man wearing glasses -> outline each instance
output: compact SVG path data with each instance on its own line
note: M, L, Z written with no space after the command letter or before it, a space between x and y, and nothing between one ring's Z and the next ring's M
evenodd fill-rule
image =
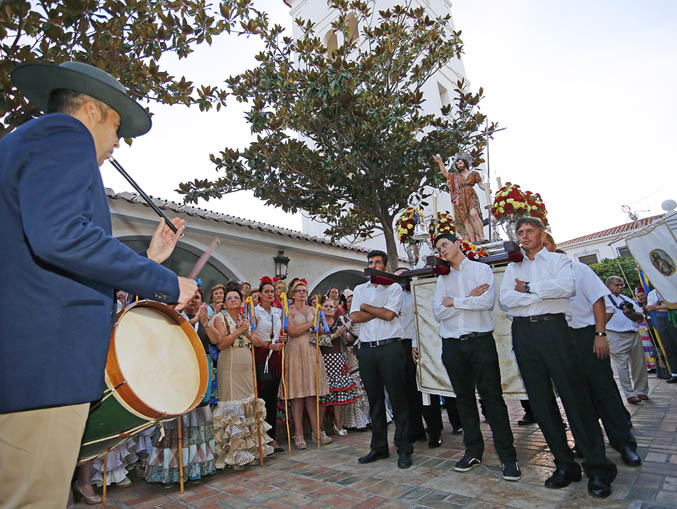
M622 294L624 286L623 279L617 276L611 276L605 281L610 293L607 298L614 308L614 312L606 326L611 358L614 362L622 389L628 402L632 404L638 404L644 400L648 400L648 375L639 328L643 317L638 304Z

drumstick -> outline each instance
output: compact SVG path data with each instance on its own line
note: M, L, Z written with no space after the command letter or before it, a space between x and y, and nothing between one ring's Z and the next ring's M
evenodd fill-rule
M204 267L207 262L216 248L220 244L220 240L218 238L214 238L207 249L199 258L191 270L187 278L190 279L194 279Z
M264 461L263 448L260 415L257 408L258 404L258 392L256 371L255 354L255 348L252 342L251 346L252 358L253 381L254 385L254 407L256 414L257 430L259 450L260 464L262 466L264 466Z
M179 471L180 493L183 494L184 492L184 479L183 464L182 441L182 416L177 417L177 427L178 445L179 467Z

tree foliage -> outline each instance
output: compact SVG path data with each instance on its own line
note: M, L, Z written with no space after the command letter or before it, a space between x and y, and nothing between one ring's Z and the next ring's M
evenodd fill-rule
M633 257L620 257L612 259L604 259L599 263L590 265L590 267L599 277L605 284L607 278L611 276L617 276L622 278L626 283L626 288L623 289L623 294L634 299L634 289L640 285L639 278L636 270L637 264Z
M223 0L215 5L207 0L45 0L38 1L10 0L0 3L0 137L39 113L10 83L10 72L19 63L41 61L58 63L69 60L78 60L100 67L119 79L133 97L169 104L198 105L201 110L207 110L214 106L219 110L225 103L227 91L218 87L207 85L197 87L186 77L174 77L163 69L159 59L167 52L185 59L198 45L211 43L221 33L256 33L266 21L265 15L250 8L250 0Z
M251 106L245 116L256 139L244 150L228 148L210 157L221 175L215 180L197 180L179 185L188 202L220 197L227 193L247 189L267 203L293 213L303 209L315 219L330 225L325 233L335 240L350 235L369 238L377 229L385 233L387 252L397 261L393 225L396 214L406 207L412 192L421 192L426 184L442 182L432 158L438 152L444 159L463 149L469 151L479 165L484 139L479 133L486 119L477 109L483 92L471 93L461 79L454 104L443 108L438 115L423 112L423 88L433 75L463 53L460 32L450 30L450 16L431 19L422 7L399 6L373 14L373 1L330 0L329 4L338 14L331 26L338 37L338 48L329 52L309 20L295 19L301 34L296 40L284 35L281 26L261 28L266 49L257 55L258 66L228 80L230 91L238 100ZM359 23L359 38L352 30L351 16Z

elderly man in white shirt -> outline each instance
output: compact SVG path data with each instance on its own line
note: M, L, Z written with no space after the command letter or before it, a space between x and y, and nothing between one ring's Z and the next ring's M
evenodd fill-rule
M464 433L465 455L455 466L456 471L465 472L480 465L484 449L475 394L476 388L483 402L487 419L491 428L495 447L503 466L503 478L508 481L518 481L521 477L506 405L503 399L498 355L492 332L494 328L492 314L496 297L493 272L488 265L467 259L460 249L460 243L454 234L444 233L437 236L434 243L441 257L451 264L450 274L438 276L433 302L433 314L440 323L440 335L442 339L442 360L456 394L456 403Z
M614 378L609 359L610 348L606 336L607 313L613 313L613 309L605 298L609 293L608 289L591 268L581 262L572 262L576 285L576 295L570 298L570 310L567 319L580 364L589 385L590 394L596 411L602 422L611 446L619 452L624 462L630 466L641 466L641 457L636 453L637 443L632 431L632 422L623 402ZM556 245L553 240L544 245L549 252L556 252Z
M622 389L628 402L632 404L637 404L649 399L648 373L643 348L639 331L639 324L644 318L637 303L622 294L622 290L625 286L622 277L612 276L605 281L609 291L606 298L611 305L612 314L606 326L610 348L611 358L614 363Z
M408 438L409 414L405 380L407 354L402 343L403 332L400 318L403 288L398 284L382 285L367 282L357 286L354 290L350 314L353 321L360 324L360 345L358 356L360 372L369 401L372 430L372 438L370 452L357 460L363 464L370 463L389 456L385 405L385 389L387 389L393 409L395 428L394 442L398 450L398 468L408 468L412 465L411 455L414 450ZM373 250L367 256L369 267L383 271L387 270L388 256L383 251Z
M571 354L575 350L565 317L569 310L569 298L575 294L575 280L571 262L565 255L549 252L543 248L546 232L542 223L538 218L524 217L517 222L517 233L524 255L522 262L508 264L500 289L499 303L512 319L513 348L535 418L555 459L556 470L545 482L545 486L554 489L562 488L581 479L581 469L568 445L566 436L553 391L553 382L561 399L578 448L585 458L583 466L588 479L588 491L592 496L605 497L611 493L611 483L616 475L616 466L606 457L603 437L589 393L589 389L576 355Z

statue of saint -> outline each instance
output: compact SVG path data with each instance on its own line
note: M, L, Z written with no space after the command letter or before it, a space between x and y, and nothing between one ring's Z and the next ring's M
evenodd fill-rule
M482 179L478 172L470 169L471 159L469 155L461 152L456 155L454 159L455 172L449 173L439 155L435 155L433 159L437 162L443 175L447 179L454 208L454 219L456 228L464 239L472 243L485 242L483 227L482 216L480 209L480 204L478 196L473 188L476 183L483 191Z

